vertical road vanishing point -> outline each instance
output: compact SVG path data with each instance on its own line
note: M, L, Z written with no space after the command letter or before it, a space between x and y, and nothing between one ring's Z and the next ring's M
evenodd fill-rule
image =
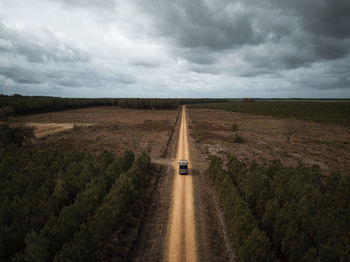
M197 261L197 256L195 230L194 204L193 179L191 172L187 175L178 175L178 161L181 159L185 159L191 163L188 140L188 132L186 118L186 109L184 105L182 109L181 123L179 133L179 137L176 158L173 163L175 172L174 176L171 209L170 219L168 229L167 249L165 259L165 261L175 262L182 261Z

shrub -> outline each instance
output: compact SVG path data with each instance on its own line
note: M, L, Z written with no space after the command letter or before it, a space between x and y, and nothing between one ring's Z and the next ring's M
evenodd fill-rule
M8 117L6 116L10 116L14 114L14 112L13 108L8 106L3 106L5 107L1 107L0 110L0 119L3 118Z
M247 140L240 135L235 135L234 140L233 139L234 143L245 143L246 141Z
M237 123L233 123L235 124L232 124L232 126L231 130L234 132L238 130L239 128L239 127Z
M0 125L0 145L3 146L10 146L8 145L17 146L21 146L25 143L30 142L30 140L35 137L34 136L33 129L31 128L19 126L20 127L11 127L5 124L1 124L3 125Z

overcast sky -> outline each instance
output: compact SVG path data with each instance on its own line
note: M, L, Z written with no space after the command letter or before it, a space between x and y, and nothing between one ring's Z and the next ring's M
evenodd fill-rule
M316 97L350 98L350 0L123 0L0 0L0 92L5 94L44 95L70 97Z

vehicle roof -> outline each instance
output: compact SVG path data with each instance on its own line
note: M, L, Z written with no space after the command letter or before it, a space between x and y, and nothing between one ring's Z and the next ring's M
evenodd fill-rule
M179 160L179 163L182 164L187 164L188 163L187 160Z

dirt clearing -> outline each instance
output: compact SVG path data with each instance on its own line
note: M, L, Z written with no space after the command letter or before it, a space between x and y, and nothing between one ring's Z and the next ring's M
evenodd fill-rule
M64 123L26 123L25 125L29 127L33 127L34 129L34 134L36 138L40 138L57 133L61 132L66 131L75 127L92 126L88 124L84 124Z

